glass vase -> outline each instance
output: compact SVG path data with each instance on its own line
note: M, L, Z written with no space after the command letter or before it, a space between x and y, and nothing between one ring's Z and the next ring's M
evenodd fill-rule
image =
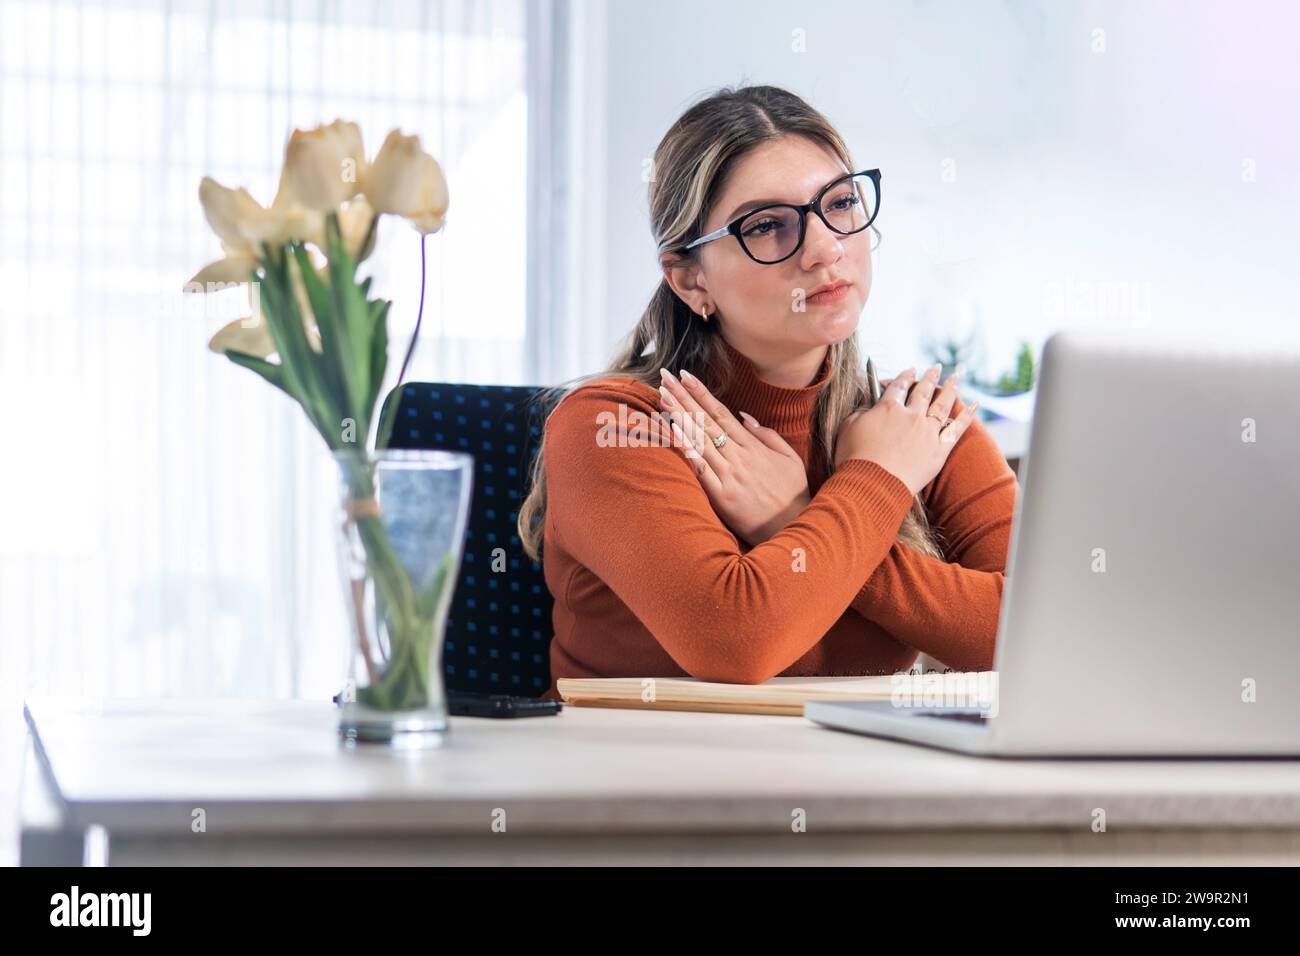
M337 525L344 600L351 629L349 678L339 699L339 734L348 743L378 743L404 749L430 749L442 745L449 726L442 660L446 621L459 572L472 494L473 457L460 452L392 450L368 453L348 450L334 453L341 474L341 501Z

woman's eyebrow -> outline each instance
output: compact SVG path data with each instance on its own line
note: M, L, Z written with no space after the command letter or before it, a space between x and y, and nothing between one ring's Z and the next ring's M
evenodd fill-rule
M746 201L737 206L725 220L729 222L746 212L766 205L784 203L799 205L800 202L791 200L775 198L759 199ZM847 173L841 172L825 181L817 191Z
M728 222L751 210L765 205L790 202L789 200L781 199L758 199L745 202L736 207L727 218Z

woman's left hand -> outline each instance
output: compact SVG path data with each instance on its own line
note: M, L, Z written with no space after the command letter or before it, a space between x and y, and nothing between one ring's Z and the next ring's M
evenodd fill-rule
M666 369L661 369L660 406L671 419L675 437L687 448L686 454L717 513L735 532L753 547L773 536L798 515L811 501L805 465L797 452L775 430L762 426L742 409L743 424L694 377L685 371L681 382ZM728 437L720 449L713 440L723 433Z

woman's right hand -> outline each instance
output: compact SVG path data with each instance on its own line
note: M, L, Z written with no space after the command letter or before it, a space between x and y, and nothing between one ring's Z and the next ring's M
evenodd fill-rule
M978 402L967 405L950 424L943 426L957 398L957 374L938 389L940 366L935 365L917 382L915 369L910 368L889 382L875 406L853 412L841 424L836 435L835 466L850 458L860 458L875 462L904 482L913 494L917 494L938 475L951 451L974 417Z

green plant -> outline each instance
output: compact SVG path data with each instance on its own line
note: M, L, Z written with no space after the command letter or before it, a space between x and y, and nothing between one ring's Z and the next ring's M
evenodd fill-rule
M967 367L971 365L977 350L978 336L977 332L973 332L964 339L948 337L928 341L923 344L923 350L931 362L941 364L945 375L960 366Z
M1033 351L1028 341L1022 341L1017 354L1016 364L1014 370L1005 372L997 379L995 390L1006 393L1022 393L1032 389L1036 379L1036 363Z
M423 236L441 229L448 202L446 186L437 162L420 148L418 138L392 131L372 162L366 161L357 125L338 121L309 131L295 130L287 143L278 192L270 207L262 207L243 189L228 189L205 176L199 192L206 218L221 241L224 256L200 270L185 287L188 292L209 292L247 283L252 315L227 324L214 335L208 347L256 374L297 403L340 464L348 490L347 519L360 540L391 646L386 661L378 660L359 607L362 593L353 581L359 645L370 683L357 691L357 703L384 711L416 707L428 699L427 679L435 621L450 599L452 554L445 555L430 584L418 592L393 547L376 498L375 471L367 451L387 366L389 301L370 295L371 280L358 278L357 266L373 249L379 215L389 213L407 218ZM376 446L386 446L386 436L376 435Z

